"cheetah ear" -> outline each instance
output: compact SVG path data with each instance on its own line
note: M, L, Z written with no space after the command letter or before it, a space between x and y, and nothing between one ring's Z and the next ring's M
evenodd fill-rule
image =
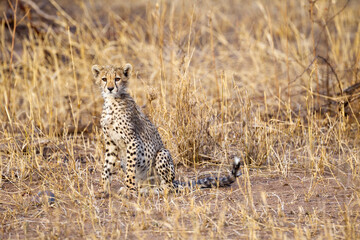
M92 67L92 71L94 78L97 78L100 73L100 66L96 65L93 65Z
M129 78L131 76L132 66L132 65L128 63L124 65L123 70L124 76Z

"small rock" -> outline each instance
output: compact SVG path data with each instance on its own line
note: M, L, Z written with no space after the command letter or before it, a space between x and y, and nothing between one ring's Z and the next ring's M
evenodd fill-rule
M48 190L44 190L46 191L41 191L37 193L37 194L34 198L34 202L37 204L42 204L46 202L47 201L49 205L53 205L55 202L55 195L52 191Z

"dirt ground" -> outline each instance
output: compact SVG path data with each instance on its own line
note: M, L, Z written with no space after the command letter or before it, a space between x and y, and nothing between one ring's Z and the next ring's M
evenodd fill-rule
M297 238L304 236L311 238L326 237L323 231L325 227L334 238L343 237L344 229L338 227L344 224L351 228L350 221L359 224L358 186L353 185L348 175L341 179L330 173L325 173L319 176L300 169L289 171L285 177L274 169L241 167L243 174L231 187L216 189L200 189L193 192L179 193L170 193L165 196L152 195L127 198L117 194L117 190L124 185L124 175L121 171L114 175L112 188L113 194L108 198L102 199L96 198L94 193L102 188L99 184L100 178L101 164L83 159L79 158L74 162L65 158L65 163L49 162L42 172L43 177L33 174L15 182L4 179L1 186L2 192L0 196L1 205L0 210L4 220L1 226L2 239L45 238L80 238L119 238L142 239L165 238L224 238L228 239L251 238ZM182 166L177 168L177 177L192 179L196 176L202 177L212 174L227 174L227 166L220 169L217 164L209 168L208 164L194 169ZM76 164L76 171L83 176L69 186L71 164ZM54 204L47 198L38 198L38 193L44 190L51 190L55 196ZM44 178L58 177L47 184L42 183ZM352 229L354 236L345 236L350 239L357 236L357 229ZM58 186L56 190L51 186L55 181ZM84 211L84 205L89 207Z

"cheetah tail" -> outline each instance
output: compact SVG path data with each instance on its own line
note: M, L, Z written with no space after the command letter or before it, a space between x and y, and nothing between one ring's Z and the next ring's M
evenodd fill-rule
M190 189L201 188L223 187L230 186L236 179L238 177L242 174L240 168L240 160L239 156L234 158L233 166L231 172L232 173L227 176L221 177L208 177L200 179L187 182L187 183L177 181L173 181L175 186L189 187Z

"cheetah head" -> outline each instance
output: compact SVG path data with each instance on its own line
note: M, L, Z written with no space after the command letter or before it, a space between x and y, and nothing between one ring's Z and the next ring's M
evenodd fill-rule
M127 83L131 75L132 66L128 63L121 67L111 66L105 65L107 66L102 66L96 65L92 66L92 72L97 84L100 86L104 95L111 95L115 96L125 92L126 91Z

